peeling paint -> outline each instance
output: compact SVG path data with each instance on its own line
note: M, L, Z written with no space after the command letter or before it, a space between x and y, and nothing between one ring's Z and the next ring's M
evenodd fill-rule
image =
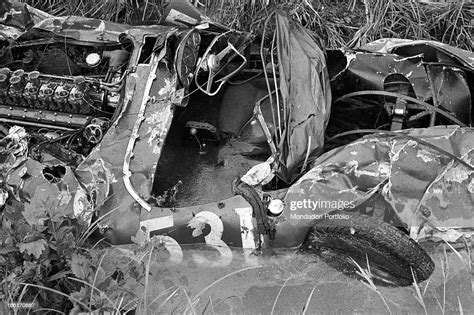
M397 141L393 141L392 144L391 150L389 153L390 160L393 162L397 161L400 157L400 153L408 146L408 142L404 143L398 150L396 150L396 146L398 143Z
M446 157L440 159L440 153L428 150L416 141L384 136L369 136L378 140L369 142L367 138L355 142L341 149L334 154L321 157L322 161L315 160L317 171L306 178L305 174L302 179L312 179L311 185L300 180L297 185L306 185L296 198L307 195L314 199L335 195L342 200L352 200L358 205L375 192L380 193L384 199L394 210L398 217L410 230L414 236L418 238L428 224L433 228L443 228L447 231L444 238L454 240L459 235L466 235L468 227L474 230L473 211L474 172L467 172L465 167ZM463 129L456 126L448 127L444 126L424 129L416 129L409 131L409 135L425 139L444 150L458 153L472 150L472 140L474 135L470 129ZM289 192L298 191L296 188L290 188ZM446 142L445 135L452 135ZM436 232L441 236L440 229ZM405 163L416 163L411 165Z
M71 193L67 190L61 190L58 196L59 204L60 206L67 205L70 201L72 197Z
M370 141L370 139L363 139L365 140L356 141L347 145L347 147L355 146L359 146L358 145L366 143Z
M453 243L457 242L462 237L470 238L474 237L474 230L470 231L460 231L453 228L449 229L445 231L440 231L428 226L426 226L420 230L418 235L416 236L415 240L419 241L427 239L430 240L434 240L438 239L446 242Z
M161 97L162 96L166 94L170 94L173 90L174 91L176 86L176 82L175 77L173 77L174 79L165 78L164 80L165 82L165 86L160 89L158 93Z
M459 166L457 167L453 167L449 168L447 172L445 174L445 179L452 182L452 181L461 183L466 180L468 180L472 172L467 172L463 166Z
M473 177L467 187L469 192L472 194L474 194L474 179Z
M405 61L412 59L418 59L423 57L424 55L422 52L421 54L415 55L410 56L401 58L394 58L395 63L396 62L400 62Z
M346 147L349 147L356 146L370 142L374 143L378 143L380 140L376 137L369 137L361 140L357 140L353 142L346 145Z
M170 119L172 114L171 110L168 109L160 112L156 112L152 114L146 119L146 123L150 126L146 133L149 134L147 141L150 146L153 147L153 154L159 154L161 150L161 143L162 139L166 136L167 130L163 128Z
M89 226L91 221L93 212L93 208L89 201L88 202L88 198L87 194L82 188L78 187L74 196L73 208L74 212L74 217L78 218L85 222Z
M424 149L419 149L417 153L416 157L422 159L423 161L423 162L427 163L435 161L437 158L437 156L428 151Z
M105 162L102 158L97 158L92 165L88 167L88 169L94 177L95 178L100 180L98 181L103 181L101 180L106 179L108 183L115 183L119 181L115 178L115 177L114 173L109 169L106 167ZM99 176L101 172L105 173L105 177L103 176Z
M384 163L374 162L368 166L371 170L368 170L366 166L360 170L358 162L354 160L347 163L347 169L348 169L347 173L352 172L356 177L365 176L369 176L377 178L381 178L382 180L390 175L390 163ZM376 170L372 170L375 168L376 166Z
M357 58L357 54L361 54L359 53L346 53L345 56L347 61L347 65L346 70L347 68L350 64L351 64L353 60Z

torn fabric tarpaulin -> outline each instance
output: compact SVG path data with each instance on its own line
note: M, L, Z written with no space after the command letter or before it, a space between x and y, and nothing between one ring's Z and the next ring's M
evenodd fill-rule
M331 105L331 91L324 53L307 30L298 24L289 20L279 11L276 15L277 27L277 42L279 66L281 101L284 111L285 132L278 146L281 152L279 176L287 182L292 182L299 174L298 170L304 162L306 155L313 156L321 153L324 140L324 132L329 118Z
M474 235L474 171L443 153L406 137L401 133L400 137L371 134L343 147L332 150L318 158L314 163L314 167L290 188L285 198L286 204L305 199L316 201L337 201L347 210L358 208L376 193L382 195L385 202L405 225L414 239L442 239L452 242L459 240L462 235L469 236ZM458 157L469 165L474 165L474 133L473 129L451 126L440 126L431 128L410 130L407 134L425 141ZM326 202L319 202L317 207L305 209L309 213L323 213L333 209L331 204L328 209Z

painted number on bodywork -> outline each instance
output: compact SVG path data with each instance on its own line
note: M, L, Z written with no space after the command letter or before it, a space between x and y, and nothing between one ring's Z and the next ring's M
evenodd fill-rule
M204 237L206 244L215 249L219 252L220 257L217 261L212 261L198 254L193 254L193 260L200 265L212 267L222 267L228 265L232 259L232 252L228 245L221 239L224 229L223 221L214 212L202 211L197 214L189 221L188 226L192 228L194 237L201 235L206 223L210 228L210 232ZM256 248L253 231L252 212L252 208L238 208L234 210L239 217L241 231L242 245L246 262L251 263L250 255L252 250ZM174 221L172 216L168 216L141 221L139 226L146 234L146 238L149 239L152 232L172 227L174 226ZM169 262L177 264L181 263L183 259L183 252L181 247L176 240L169 236L158 235L159 241L163 243L170 255Z
M212 267L220 267L228 265L232 259L232 252L226 243L221 240L224 228L221 220L215 213L207 211L202 211L195 216L187 225L193 228L193 236L198 236L201 234L205 224L209 225L211 229L209 233L204 237L206 244L220 252L221 258L216 261L210 261L209 259L205 258L198 254L193 254L193 259L200 265Z
M180 246L176 240L169 236L159 235L160 240L164 245L165 249L169 252L170 256L169 260L168 261L172 264L178 264L182 262L183 258L183 252Z

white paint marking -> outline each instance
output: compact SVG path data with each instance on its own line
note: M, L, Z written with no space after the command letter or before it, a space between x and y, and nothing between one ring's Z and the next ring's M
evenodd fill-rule
M221 240L223 232L223 224L219 217L215 213L207 211L202 211L195 216L192 220L197 220L209 225L211 229L210 233L204 237L206 244L220 252L221 258L216 261L212 261L197 254L193 254L193 259L199 264L203 266L210 267L222 267L226 266L231 262L232 258L232 253L230 249L226 243Z
M167 228L172 227L174 226L174 222L172 214L168 216L162 217L146 220L140 222L140 228L145 226L147 233L148 231L148 239L150 238L150 234L151 232Z

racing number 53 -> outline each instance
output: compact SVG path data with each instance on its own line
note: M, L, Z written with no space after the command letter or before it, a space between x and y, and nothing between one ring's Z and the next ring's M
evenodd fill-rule
M222 221L215 213L208 211L203 211L198 213L192 218L188 224L189 227L193 228L193 236L196 237L202 234L202 230L206 224L210 226L210 231L204 238L206 244L215 249L221 254L219 260L212 261L198 254L192 255L194 261L199 265L211 267L222 267L228 265L232 259L232 252L228 245L221 239L224 229ZM242 246L244 250L245 259L248 260L251 252L255 247L252 219L252 208L236 208L235 211L239 217L241 230ZM177 241L170 236L158 235L159 240L164 243L164 246L168 251L170 255L169 262L175 264L181 263L183 259L183 252L181 247ZM168 216L142 221L140 223L140 228L145 228L147 232L147 236L149 239L152 232L167 228L173 227L174 225L172 216Z

